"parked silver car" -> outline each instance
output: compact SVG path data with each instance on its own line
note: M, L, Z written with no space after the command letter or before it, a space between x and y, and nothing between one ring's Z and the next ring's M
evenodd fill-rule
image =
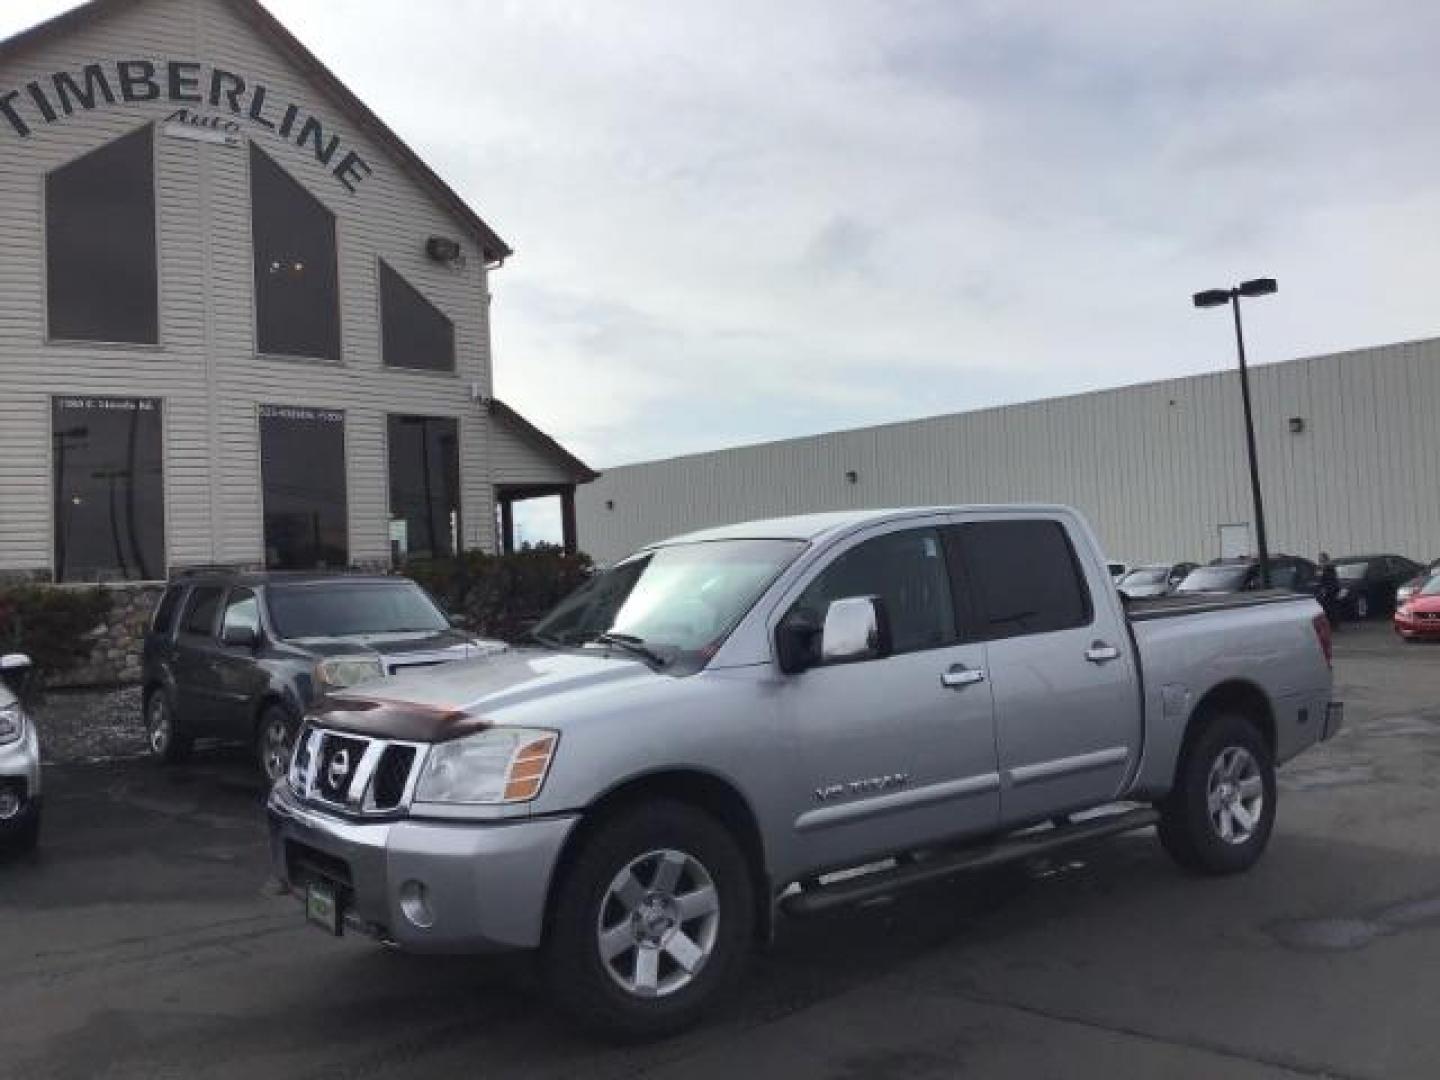
M41 813L41 767L38 737L32 718L28 715L25 704L32 675L31 660L23 654L0 655L0 850L32 850L38 842Z
M753 939L770 936L780 910L796 917L1127 830L1156 826L1165 849L1182 865L1209 875L1244 871L1262 855L1275 820L1277 766L1338 730L1341 711L1331 699L1330 627L1312 597L1275 594L1121 602L1093 535L1075 511L1056 506L990 507L835 513L721 527L648 547L587 583L535 627L536 647L335 692L307 716L289 776L273 787L268 803L274 870L304 903L305 916L332 934L355 930L419 953L539 948L549 992L579 1021L613 1036L657 1036L690 1023L739 977Z
M1117 580L1117 588L1129 598L1149 598L1170 595L1198 565L1192 562L1150 564L1134 567Z

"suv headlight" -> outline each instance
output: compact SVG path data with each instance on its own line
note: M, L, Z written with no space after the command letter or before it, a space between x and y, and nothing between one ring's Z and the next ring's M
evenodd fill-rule
M558 733L539 729L501 727L431 746L415 796L416 802L487 804L521 803L533 800L542 788L559 738Z
M0 707L0 745L6 745L19 741L24 734L25 726L25 715L23 709L17 704Z
M383 664L378 657L338 657L318 661L315 670L316 679L325 690L343 689L384 676Z

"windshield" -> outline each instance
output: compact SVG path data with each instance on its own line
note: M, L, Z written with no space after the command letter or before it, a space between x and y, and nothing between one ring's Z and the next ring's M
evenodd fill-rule
M607 634L647 647L650 651L688 654L704 663L774 579L803 550L804 542L775 540L736 540L673 545L645 552L591 579L559 604L533 631L534 636L546 644L581 645Z
M1134 570L1122 578L1119 583L1122 587L1127 586L1146 586L1163 584L1168 578L1168 568L1147 568Z
M268 604L271 621L277 634L284 639L358 636L405 632L436 632L450 627L447 618L426 593L413 582L397 580L388 582L344 583L271 587L268 591Z
M1440 572L1430 576L1419 590L1419 595L1431 596L1440 595Z
M1335 563L1338 578L1342 580L1359 580L1364 578L1369 563L1363 562Z
M1227 592L1239 590L1243 585L1250 567L1249 565L1223 565L1197 568L1188 575L1178 588L1177 592Z

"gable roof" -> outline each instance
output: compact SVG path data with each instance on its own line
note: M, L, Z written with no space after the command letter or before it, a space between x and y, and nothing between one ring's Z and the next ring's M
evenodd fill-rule
M514 251L417 154L257 0L224 0L245 20L327 93L356 125L396 159L403 170L456 219L480 246L487 262L504 260ZM141 4L146 0L93 0L0 42L0 63L26 50L53 41L101 17Z
M589 483L601 475L568 451L549 435L539 429L512 408L497 398L491 398L486 405L489 414L502 422L545 457L565 470L575 483Z

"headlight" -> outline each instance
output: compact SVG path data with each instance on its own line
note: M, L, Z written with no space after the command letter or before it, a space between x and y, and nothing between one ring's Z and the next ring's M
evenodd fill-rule
M5 745L19 741L25 730L25 715L19 704L13 704L8 706L0 707L0 745Z
M542 788L559 736L556 732L534 729L501 727L433 746L430 750L415 797L416 802L495 804L527 802L535 798Z
M323 660L318 663L315 670L317 680L326 690L347 688L384 675L383 665L378 657L368 658L343 657Z

